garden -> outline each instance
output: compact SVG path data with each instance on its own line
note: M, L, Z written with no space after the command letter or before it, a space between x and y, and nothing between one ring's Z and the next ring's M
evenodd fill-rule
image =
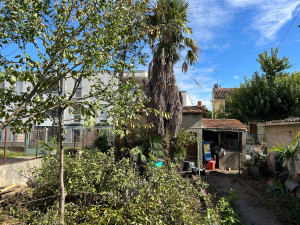
M210 188L203 178L191 174L184 178L178 174L178 158L184 154L184 149L188 143L193 142L193 135L183 130L177 139L173 139L171 143L171 149L178 149L169 166L156 166L154 161L163 149L162 138L144 138L134 142L141 144L135 147L123 149L125 157L118 157L117 150L107 143L103 145L105 139L101 136L97 142L101 144L102 148L87 149L81 154L65 154L65 172L64 181L67 194L65 206L65 224L72 224L241 224L237 215L232 208L234 203L225 197L217 198L210 194ZM32 179L28 182L29 186L14 194L6 196L5 200L1 199L1 209L0 223L5 224L60 224L59 203L59 185L58 181L59 171L59 155L57 150L57 154L46 154L40 169L34 169Z

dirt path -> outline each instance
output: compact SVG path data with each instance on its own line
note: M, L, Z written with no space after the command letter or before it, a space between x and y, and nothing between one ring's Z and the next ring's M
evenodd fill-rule
M208 182L222 195L226 195L232 193L238 195L238 199L235 204L236 210L240 217L240 218L245 225L283 225L278 218L275 213L267 209L267 207L264 201L259 195L263 193L256 193L238 177L237 173L230 173L223 171L217 170L219 171L210 171L207 176Z

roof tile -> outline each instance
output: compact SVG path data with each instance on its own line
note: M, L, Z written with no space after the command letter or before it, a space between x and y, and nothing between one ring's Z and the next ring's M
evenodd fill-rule
M231 96L233 90L237 88L217 88L219 89L214 89L213 91L214 99L226 99L227 97L228 96L226 95Z
M183 113L186 114L190 113L191 114L206 114L208 112L208 108L207 110L206 106L202 105L204 106L184 106L183 109Z
M247 131L247 129L246 125L235 119L207 119L203 118L202 121L202 126L205 128L223 129L232 130L240 130Z

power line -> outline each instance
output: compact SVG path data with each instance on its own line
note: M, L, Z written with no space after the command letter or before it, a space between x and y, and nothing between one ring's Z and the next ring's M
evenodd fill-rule
M300 12L300 9L290 25L288 29L279 43L277 47L278 48L279 48L281 44L290 30L292 26L297 18Z

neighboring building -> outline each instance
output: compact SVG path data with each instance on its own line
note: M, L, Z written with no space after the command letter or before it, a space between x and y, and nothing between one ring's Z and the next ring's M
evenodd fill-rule
M216 167L222 169L229 169L229 168L237 170L241 165L241 161L244 161L246 148L246 135L247 129L246 125L235 119L208 119L202 118L202 131L203 135L202 137L203 141L208 141L212 143L210 148L217 146L221 149L223 149L217 157L216 160Z
M180 93L182 100L182 106L193 106L193 104L189 95L187 91L180 91Z
M191 131L197 136L197 143L190 146L188 146L186 160L194 162L197 167L201 167L203 160L204 162L202 142L208 142L211 144L211 148L217 146L223 149L216 159L216 167L222 169L237 169L241 166L240 162L244 161L246 152L246 138L247 126L235 119L206 119L202 117L208 112L206 107L199 101L197 106L189 106L183 107L183 115L181 128Z
M201 101L198 101L198 105L196 106L185 106L183 107L181 128L188 130L194 133L197 138L197 142L187 148L187 153L186 160L195 162L198 168L202 165L202 145L201 147L202 139L202 118L208 111L208 109L204 106L203 106Z
M212 118L216 118L218 113L223 113L225 108L225 101L228 96L231 96L232 91L236 88L222 88L217 84L215 84L213 89L212 90Z
M84 133L83 123L83 119L80 113L71 113L68 108L64 112L63 118L64 120L64 125L66 132L65 136L65 140L66 144L71 143L78 142L84 139L88 139L92 140L96 138L98 134L99 128L103 127L105 123L109 120L106 113L99 112L98 118L94 118L97 125L92 129L96 132ZM46 121L38 126L35 126L31 134L27 134L27 139L33 140L33 143L29 143L34 146L37 134L37 130L39 130L39 140L49 141L52 136L57 137L57 127L53 126L53 122L48 118ZM92 83L94 82L87 79L83 79L76 92L74 98L80 98L86 96L90 92ZM24 145L25 139L25 134L17 134L13 135L9 127L8 130L7 141L14 145ZM74 85L74 80L71 78L67 78L69 79L63 80L62 93L71 93ZM148 73L143 70L138 70L135 74L135 81L139 84L143 83L144 79L148 77ZM22 82L16 81L16 93L26 92L29 86L29 82ZM104 85L108 85L112 77L110 74L106 73L101 75L101 80ZM2 143L4 140L4 131L2 131L1 140ZM2 86L10 85L7 81ZM107 102L102 102L103 106L107 105ZM55 110L48 113L56 114ZM123 78L126 79L126 73ZM87 138L89 134L91 137Z
M268 153L268 157L271 168L274 169L274 156L275 152L269 150L273 148L278 146L277 143L278 143L283 146L287 146L291 144L297 134L299 133L300 129L300 117L295 117L297 118L290 118L282 120L276 120L258 124L258 126L259 130L263 130L264 132L265 138L267 145ZM296 173L300 173L300 164L297 166L296 164ZM300 157L300 153L298 153L298 157Z

